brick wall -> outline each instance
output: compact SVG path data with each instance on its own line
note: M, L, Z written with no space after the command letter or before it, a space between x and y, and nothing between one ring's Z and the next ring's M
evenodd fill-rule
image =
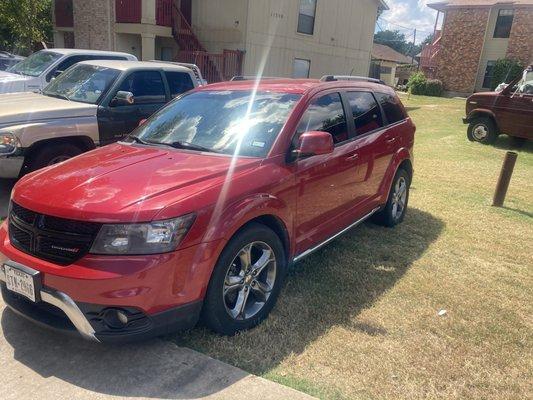
M115 20L115 9L113 0L73 0L74 33L76 48L84 49L103 50L113 50L113 36L111 30Z
M516 8L508 46L507 54L507 58L512 58L520 61L524 65L533 64L533 7L529 8Z
M474 91L479 62L482 50L486 27L489 15L489 9L478 9L451 9L447 11L445 20L441 42L442 46L438 56L438 61L437 77L442 80L445 90L449 91L465 93L470 93Z

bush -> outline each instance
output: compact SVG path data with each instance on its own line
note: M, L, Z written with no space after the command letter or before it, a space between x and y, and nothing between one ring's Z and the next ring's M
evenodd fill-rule
M408 83L409 90L411 94L419 95L436 96L441 96L443 91L443 85L441 81L436 79L427 79L422 72L416 72L410 76Z
M426 84L427 80L425 76L422 72L416 72L409 77L408 84L409 89L410 93L417 95L421 95L425 94Z
M524 68L519 62L513 59L498 59L493 68L493 75L491 83L491 89L493 90L501 83L508 83L518 77L522 75Z
M443 89L443 85L441 81L437 79L430 79L426 81L425 90L425 95L430 96L440 97L442 95Z

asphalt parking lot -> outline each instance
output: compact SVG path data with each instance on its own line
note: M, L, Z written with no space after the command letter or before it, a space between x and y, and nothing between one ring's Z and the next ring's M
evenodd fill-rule
M0 179L0 218L4 218L7 216L7 212L9 200L10 193L16 181L12 180Z

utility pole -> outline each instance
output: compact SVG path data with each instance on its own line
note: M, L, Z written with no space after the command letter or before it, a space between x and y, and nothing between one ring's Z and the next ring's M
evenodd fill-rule
M411 64L414 64L415 51L416 41L416 35L417 31L415 27L414 31L413 40L412 55L412 59Z

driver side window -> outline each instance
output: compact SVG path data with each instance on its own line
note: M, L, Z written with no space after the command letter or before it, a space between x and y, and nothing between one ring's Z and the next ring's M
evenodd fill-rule
M161 74L157 71L138 71L132 73L124 79L119 88L118 91L122 91L131 92L134 97L134 105L162 103L166 102L166 92Z

